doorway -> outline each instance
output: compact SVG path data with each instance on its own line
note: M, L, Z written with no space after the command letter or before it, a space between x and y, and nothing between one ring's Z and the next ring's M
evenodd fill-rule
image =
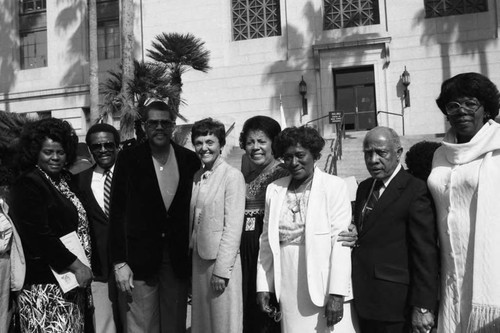
M373 66L365 66L361 67L333 70L335 105L337 112L343 112L344 116L345 129L357 131L368 130L377 126L376 112L375 83Z

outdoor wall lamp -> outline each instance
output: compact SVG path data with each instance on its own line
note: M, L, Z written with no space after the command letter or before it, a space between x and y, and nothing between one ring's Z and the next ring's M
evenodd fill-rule
M410 93L408 87L409 86L411 82L410 73L406 70L406 66L405 65L405 69L401 76L402 83L404 86L403 96L405 104L405 107L409 107L410 105Z
M307 92L307 85L302 76L302 78L299 84L299 93L301 94L302 98L302 115L306 115L308 114L307 105L307 98L305 98L305 96Z

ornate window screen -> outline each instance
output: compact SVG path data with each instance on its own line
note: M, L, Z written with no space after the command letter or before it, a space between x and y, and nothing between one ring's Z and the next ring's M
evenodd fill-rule
M324 8L323 29L326 30L336 29L352 27L379 24L380 22L379 7L378 0L324 0Z
M233 34L234 40L242 40L282 35L281 34L280 9L279 4L279 0L232 0Z
M488 11L487 0L424 0L426 16L426 18L438 17L455 15L459 15L471 13L484 12Z

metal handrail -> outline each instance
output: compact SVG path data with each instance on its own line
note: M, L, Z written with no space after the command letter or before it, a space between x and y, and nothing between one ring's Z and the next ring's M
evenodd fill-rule
M226 135L224 136L228 137L230 133L234 128L235 126L235 122L232 122L234 123L230 126L226 132Z
M390 112L386 111L377 111L377 117L378 115L378 114L383 113L385 114L398 116L402 118L402 133L403 137L405 134L405 130L404 113L404 107L401 114L397 113Z

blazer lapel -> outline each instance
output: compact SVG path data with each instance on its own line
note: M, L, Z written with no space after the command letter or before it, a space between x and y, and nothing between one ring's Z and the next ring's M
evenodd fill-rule
M94 166L89 173L85 173L83 174L84 180L83 180L88 187L87 190L89 196L91 201L89 204L91 204L94 208L101 218L100 220L105 223L107 224L108 222L108 218L107 216L101 207L98 203L94 195L92 188L92 183L93 173L95 169L95 164Z
M390 205L399 198L401 193L404 189L406 176L405 172L402 168L398 173L391 181L380 197L373 211L368 218L368 219L363 227L363 233L367 232L370 229L377 224L376 220L379 220L380 216L383 215Z
M305 234L306 244L310 243L309 237L313 234L313 227L319 224L310 222L312 221L317 221L317 213L321 211L321 203L323 196L322 175L318 168L315 168L314 172L314 176L311 187L310 194L307 205L307 210L305 222L306 225L305 230ZM307 258L307 252L306 255Z
M269 218L268 232L269 238L269 242L273 253L278 253L275 251L279 251L279 222L280 218L281 210L286 199L286 195L289 184L291 180L291 176L287 176L279 180L279 186L274 187L274 191L271 195L270 201L272 202L272 206L270 207ZM278 246L278 248L274 248L273 244Z

